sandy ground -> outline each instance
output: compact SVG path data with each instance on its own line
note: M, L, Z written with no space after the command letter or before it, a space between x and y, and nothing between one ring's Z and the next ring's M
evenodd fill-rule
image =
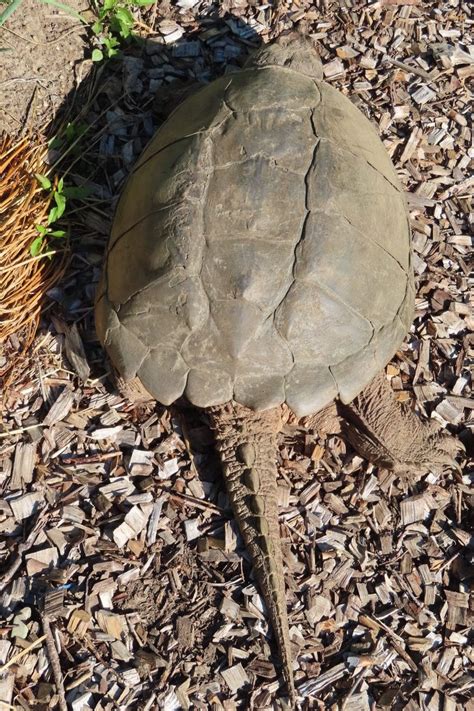
M20 7L0 29L1 62L0 67L0 131L16 133L32 128L42 127L54 118L57 110L70 90L77 84L86 69L85 55L90 52L83 24L60 9L33 0L25 0ZM76 11L85 11L84 2L79 0L68 0L68 5Z

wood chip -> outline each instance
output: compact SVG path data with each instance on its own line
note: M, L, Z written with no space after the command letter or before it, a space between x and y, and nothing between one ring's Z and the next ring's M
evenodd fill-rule
M337 681L345 676L349 671L344 663L339 663L326 672L322 674L316 679L311 679L298 685L298 692L303 696L314 696L328 686L333 686Z
M73 323L69 329L66 325L65 336L65 348L66 356L74 370L82 381L84 382L89 378L90 370L82 340L76 323Z
M250 681L248 676L240 663L220 672L231 691L235 693L240 689L251 682Z
M69 632L79 638L84 637L89 627L91 620L91 615L87 612L83 610L73 610L70 617L67 628Z
M30 494L19 495L9 498L8 502L16 521L21 521L27 518L40 509L42 505L43 496L39 493L28 493Z
M412 523L425 520L430 515L430 504L425 495L421 494L406 498L400 503L401 525L405 526Z
M64 419L70 412L74 402L74 393L71 388L65 387L55 401L43 421L43 425L48 426L60 421Z
M10 485L12 490L20 489L24 490L27 484L31 484L36 458L36 444L24 442L16 445L15 452L12 476Z
M102 630L119 641L125 633L126 629L126 624L123 617L106 610L98 610L95 617L99 626Z

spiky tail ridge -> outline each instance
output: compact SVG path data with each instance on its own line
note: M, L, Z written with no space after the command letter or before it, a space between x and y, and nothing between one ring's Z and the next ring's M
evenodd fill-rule
M283 666L283 675L288 688L291 704L295 699L295 693L283 571L283 567L278 518L276 457L278 433L281 427L281 409L277 408L256 412L233 402L207 409L221 459L227 489L232 508L253 563L256 578L264 598L278 646Z

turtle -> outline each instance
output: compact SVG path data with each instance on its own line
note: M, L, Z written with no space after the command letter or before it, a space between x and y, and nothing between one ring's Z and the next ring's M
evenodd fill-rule
M416 471L453 465L458 447L454 438L442 434L395 400L384 369L401 345L413 321L415 292L409 219L404 192L389 156L373 125L349 99L323 80L322 64L310 38L291 33L257 49L239 71L222 76L185 99L157 131L132 170L117 205L96 300L95 315L98 336L116 370L122 390L133 398L150 397L166 406L184 400L205 412L213 431L230 503L248 550L276 639L291 705L297 703L287 614L277 502L277 443L283 424L293 420L323 431L342 419L345 433L359 454L379 466Z

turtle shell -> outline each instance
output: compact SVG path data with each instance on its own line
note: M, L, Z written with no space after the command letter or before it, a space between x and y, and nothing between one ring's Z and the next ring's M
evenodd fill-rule
M155 135L137 163L119 200L96 304L96 330L118 372L127 380L137 376L145 388L164 405L184 396L195 405L205 407L233 400L255 409L264 409L286 402L298 416L314 413L337 397L348 403L386 365L401 343L412 321L414 294L410 252L410 233L403 191L389 157L374 128L350 100L324 82L283 66L256 66L220 78L181 104Z

